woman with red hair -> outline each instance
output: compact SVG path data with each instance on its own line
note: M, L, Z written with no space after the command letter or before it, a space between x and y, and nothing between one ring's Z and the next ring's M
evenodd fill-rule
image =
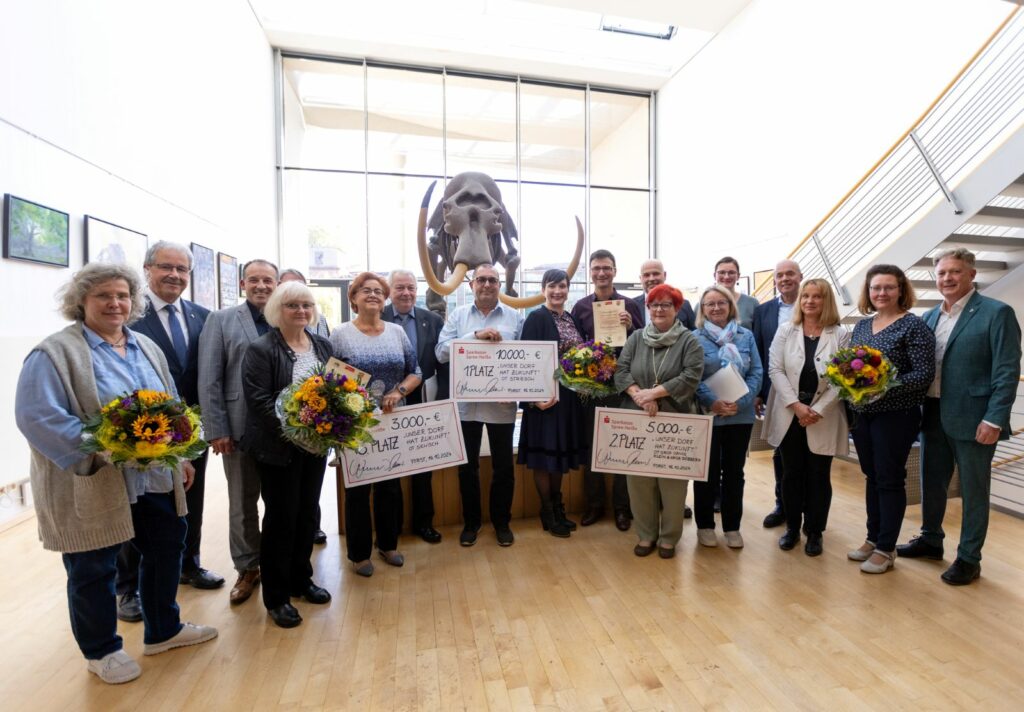
M675 317L683 302L683 295L677 288L661 283L648 292L646 302L651 317L645 329L634 331L629 337L619 357L615 377L616 387L629 397L624 399L621 407L642 410L652 417L659 412L698 413L695 396L703 370L703 350L697 340ZM661 558L672 558L682 534L684 505L687 488L687 480L630 475L627 479L630 501L639 540L633 551L638 556L648 556L656 547Z

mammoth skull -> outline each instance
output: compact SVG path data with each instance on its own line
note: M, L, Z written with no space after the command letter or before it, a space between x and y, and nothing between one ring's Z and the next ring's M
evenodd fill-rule
M428 286L437 294L448 295L455 291L464 279L468 271L486 263L505 265L511 279L519 259L511 241L515 234L514 226L505 209L498 186L492 178L483 173L467 172L455 176L449 183L439 204L429 222L436 235L446 243L439 248L434 244L434 251L440 251L445 263L438 265L427 245L426 235L428 207L434 184L427 191L421 206L417 234L417 241L421 264ZM499 297L503 303L514 308L527 308L543 303L544 295L522 298L502 292ZM583 251L584 237L582 226L577 218L577 244L567 272L571 279L577 268ZM441 282L445 268L452 270L448 281ZM502 237L508 245L508 250L503 249ZM505 291L512 291L510 284Z

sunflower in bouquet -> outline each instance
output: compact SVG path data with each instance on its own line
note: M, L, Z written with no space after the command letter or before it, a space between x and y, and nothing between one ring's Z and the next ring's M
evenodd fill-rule
M100 412L84 420L82 451L88 453L103 453L116 467L144 469L157 465L173 467L183 460L192 460L200 456L207 447L207 443L203 440L199 409L187 406L182 400L162 391L140 389L120 395L101 408Z
M879 350L862 344L839 350L832 357L826 371L826 377L837 390L839 397L855 406L863 406L878 400L891 388L898 385L896 369L888 358Z
M613 395L618 392L614 385L614 374L617 363L613 348L598 341L589 340L568 349L561 355L558 374L560 383L576 393L584 400L591 398L601 398Z
M282 425L282 432L288 440L314 454L325 455L331 449L355 449L374 440L369 430L380 421L373 417L376 404L363 386L348 376L327 371L321 366L313 371L308 377L283 389L277 400L277 413Z

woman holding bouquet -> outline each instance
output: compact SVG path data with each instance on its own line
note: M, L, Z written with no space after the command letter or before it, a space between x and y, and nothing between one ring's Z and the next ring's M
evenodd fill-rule
M583 439L583 410L577 394L560 383L558 397L543 403L524 403L517 462L533 470L534 482L541 500L540 518L544 529L557 537L568 537L577 526L567 518L561 492L563 474L588 462L589 446ZM569 277L563 269L550 269L543 274L541 282L545 303L526 317L521 334L523 340L557 341L559 355L582 342L580 325L565 308L569 290Z
M622 407L642 410L653 418L659 411L678 413L698 413L695 397L703 369L704 354L695 336L681 325L675 317L683 302L683 295L679 290L667 284L659 284L649 291L645 300L651 317L646 327L631 333L619 357L615 375L615 386L629 397L623 399ZM639 540L633 551L638 556L648 556L656 547L661 558L672 558L682 534L684 505L687 487L687 480L629 475L626 481Z
M300 613L290 602L290 597L301 597L313 604L325 604L331 600L330 593L313 582L310 558L318 522L317 513L326 462L326 456L314 454L284 438L275 403L282 390L293 383L302 381L332 356L330 342L313 332L319 316L313 295L304 283L293 281L279 284L264 307L264 316L272 329L249 345L242 362L243 391L248 409L246 427L239 447L256 460L264 506L260 559L263 601L274 624L287 629L303 622Z
M724 367L734 367L749 389L746 394L734 402L721 399L703 382L698 389L697 396L705 411L714 414L708 476L707 481L694 483L694 512L699 544L708 547L717 547L714 516L714 499L721 486L721 522L727 547L739 549L745 546L740 531L744 484L744 466L754 420L753 400L760 388L763 371L762 363L751 331L740 325L740 317L732 293L724 287L716 285L705 289L698 304L696 336L705 353L705 377Z
M403 403L405 395L420 385L421 375L411 343L402 326L382 320L381 315L390 291L386 279L372 272L362 272L351 283L347 295L356 318L333 329L330 339L334 357L372 375L367 389L378 398L382 412L387 413ZM370 559L373 543L373 523L376 523L376 545L382 559L391 566L403 566L405 557L396 550L401 527L402 495L399 478L348 488L345 494L345 519L347 554L358 575L371 576L374 569ZM373 521L370 515L370 494L373 487Z
M780 549L791 550L799 542L801 526L808 537L804 549L808 557L822 554L822 534L825 529L832 496L830 473L833 456L848 453L848 430L845 410L825 375L832 354L849 344L849 334L840 324L839 314L831 286L825 279L807 279L800 287L792 320L779 326L771 346L769 358L769 374L771 385L764 426L765 438L773 447L780 448L784 468L782 491L787 528L779 543Z
M30 471L39 535L45 549L61 552L68 579L67 590L72 633L87 662L87 669L112 685L127 682L142 674L138 663L125 652L117 630L115 584L117 555L122 542L130 541L141 553L139 593L144 625L144 653L150 655L212 639L218 634L214 628L181 622L176 598L185 533L185 491L192 478L191 463L183 462L180 467L118 468L103 453L83 454L83 420L130 391L145 389L152 395L176 393L163 352L149 339L126 328L145 311L140 281L136 271L124 265L91 263L75 274L62 292L61 312L73 324L43 340L26 358L16 390L16 421L32 452Z
M872 315L856 323L851 339L852 348L863 346L878 349L894 366L898 383L873 402L853 405L859 415L853 437L859 461L866 478L867 535L865 543L848 553L848 559L861 562L861 571L880 575L894 566L896 544L906 509L906 460L920 429L922 404L935 373L935 336L923 320L908 311L916 303L913 287L901 269L892 265L875 265L867 271L858 305L863 314Z

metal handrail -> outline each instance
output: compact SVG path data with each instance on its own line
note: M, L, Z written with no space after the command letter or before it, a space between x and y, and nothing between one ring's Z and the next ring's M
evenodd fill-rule
M921 128L945 99L952 97L959 84L978 61L994 44L1020 13L1022 8L1016 6L982 44L917 119L837 202L790 252L788 258L795 259L807 246L816 246L817 257L826 271L842 272L834 260L830 260L820 243L815 245L815 236L823 233L827 223L840 212L897 151L907 144L912 133ZM952 145L954 136L947 140L937 161L941 170L946 162L952 160L950 154L956 155ZM912 181L912 176L903 175L895 185L889 187L890 192L900 191L898 197L904 197L910 188L908 181ZM761 300L769 297L774 289L774 281L768 280L755 291L754 296ZM888 206L887 210L913 214L920 206L899 203ZM860 216L860 229L870 230L871 226L865 223L869 216ZM922 158L919 170L929 173L929 167ZM918 193L918 202L926 202L934 197L934 192L923 199ZM851 249L847 249L842 257L848 260L853 257ZM856 240L844 241L848 247L859 244ZM801 265L806 274L812 274L809 265ZM833 283L836 288L841 289L841 283ZM947 106L943 114L951 108ZM868 196L863 196L859 199L864 200Z

